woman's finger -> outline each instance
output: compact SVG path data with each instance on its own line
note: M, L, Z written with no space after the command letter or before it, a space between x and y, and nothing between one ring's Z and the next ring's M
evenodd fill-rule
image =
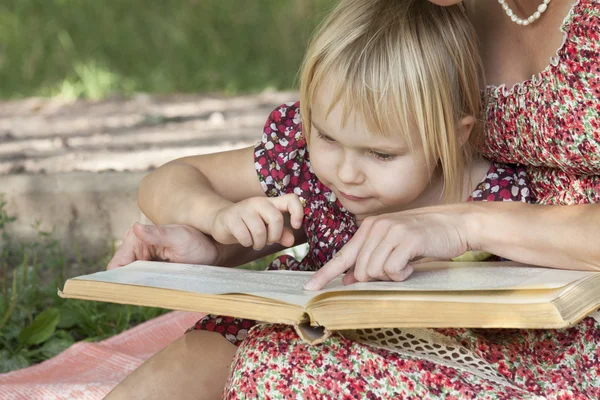
M129 264L137 260L143 259L144 260L150 260L152 256L149 250L139 238L135 234L135 226L140 224L136 224L125 235L122 245L117 250L107 266L107 270L121 267ZM141 227L136 228L141 230Z
M304 288L306 290L318 290L322 288L328 283L355 265L359 253L364 243L366 230L358 229L356 233L341 250L336 253L332 259L319 270L305 283Z
M376 265L371 263L371 258L373 254L382 244L384 232L372 229L371 226L364 225L360 228L370 230L366 236L367 238L360 251L357 258L355 268L354 275L358 281L365 282L369 281L372 278L376 278L382 275L383 265L381 264ZM380 250L385 251L385 248Z
M371 252L365 266L366 270L367 280L373 280L371 279L382 280L387 280L389 279L384 269L384 266L390 255L394 249L391 245L384 240L379 240L375 248ZM359 260L361 258L359 255Z
M408 277L413 271L413 267L409 264L410 258L409 251L405 248L397 246L389 255L384 262L383 267L384 272L394 281L402 281L408 278Z
M132 229L134 234L146 244L165 247L175 247L179 245L189 237L189 233L179 226L158 226L135 223Z
M342 279L342 283L345 285L349 285L358 282L356 279L354 275L354 267L351 267L345 274L343 278Z

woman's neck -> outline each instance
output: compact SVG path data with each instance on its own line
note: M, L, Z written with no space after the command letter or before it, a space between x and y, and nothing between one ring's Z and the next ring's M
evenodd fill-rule
M576 0L553 0L539 20L528 26L516 25L506 14L497 0L465 0L465 4L469 18L475 28L480 45L484 68L484 73L488 85L496 85L504 84L509 88L539 73L548 66L550 57L555 56L563 40L563 34L559 28ZM542 1L526 0L506 0L510 7L520 17L528 17Z

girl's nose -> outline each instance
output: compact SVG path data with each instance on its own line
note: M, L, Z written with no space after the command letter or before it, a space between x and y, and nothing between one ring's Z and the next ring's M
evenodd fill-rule
M352 157L347 156L349 155L344 155L342 159L339 161L337 173L338 178L342 183L349 184L358 184L362 183L364 179L364 175L360 168L358 161Z

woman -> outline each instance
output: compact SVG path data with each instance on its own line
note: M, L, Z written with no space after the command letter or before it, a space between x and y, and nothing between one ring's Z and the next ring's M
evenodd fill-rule
M538 205L519 203L484 203L451 205L423 211L415 216L398 213L367 220L340 254L313 277L312 288L320 287L358 262L375 266L371 276L383 277L385 260L409 259L416 256L443 256L457 241L466 240L469 248L486 251L513 260L556 268L600 269L600 240L597 231L600 222L600 166L600 0L565 1L515 0L496 2L491 0L465 1L466 9L480 39L487 84L484 97L486 132L479 151L495 161L524 164L528 171L532 194ZM407 372L396 377L405 394L425 398L465 397L514 398L557 397L600 398L596 350L600 336L600 324L591 316L572 329L557 331L485 331L449 330L432 333L408 332L411 336L448 348L456 347L467 353L460 362L444 362L443 357L417 353L407 354L404 362ZM205 332L195 331L168 347L137 370L111 394L112 398L174 397L179 398L218 397L221 393L205 393L203 389L216 379L225 383L235 348ZM178 242L197 239L206 250L194 255L180 254L170 244L169 228L151 228L146 232L136 225L110 265L122 265L136 258L149 258L159 243L170 252L169 260L224 264L243 249L216 247L213 242L191 229ZM168 170L159 170L141 188L154 204L141 204L142 208L155 223L194 223L175 219L169 214L171 193L195 178L182 172L167 190L157 183L168 176ZM249 347L241 346L235 357L236 373L229 378L230 388L243 387L253 378ZM286 363L286 353L272 354L272 362ZM456 4L456 0L431 0L440 5ZM250 336L255 348L261 338ZM306 360L307 371L316 360ZM359 375L375 372L360 369ZM292 379L280 374L279 379Z

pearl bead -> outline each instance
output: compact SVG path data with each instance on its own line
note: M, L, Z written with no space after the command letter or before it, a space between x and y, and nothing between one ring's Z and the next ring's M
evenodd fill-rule
M509 6L506 0L497 0L502 7L507 16L511 19L511 21L519 25L524 26L531 24L541 17L542 14L546 11L551 0L542 0L542 3L537 7L537 11L527 18L519 18L515 13Z

